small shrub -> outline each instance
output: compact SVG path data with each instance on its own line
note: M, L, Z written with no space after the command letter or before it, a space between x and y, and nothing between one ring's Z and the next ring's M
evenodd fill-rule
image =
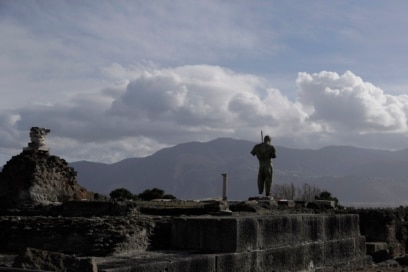
M128 190L124 188L121 188L113 190L110 194L111 199L118 200L131 200L135 198L134 194L133 194Z
M151 189L146 189L145 191L138 195L139 198L143 200L148 201L155 199L159 199L163 198L164 194L164 190L158 189L159 188L155 188Z
M151 189L147 189L138 195L135 197L137 197L142 200L146 201L150 201L156 199L177 199L176 197L170 194L166 194L165 195L164 190L158 188L155 188Z
M174 199L172 200L177 199L176 197L170 194L166 194L161 198L166 199Z
M318 197L317 195L315 198L317 200L324 200L335 201L335 204L338 205L338 199L336 197L332 197L331 193L327 191L324 191L320 193Z

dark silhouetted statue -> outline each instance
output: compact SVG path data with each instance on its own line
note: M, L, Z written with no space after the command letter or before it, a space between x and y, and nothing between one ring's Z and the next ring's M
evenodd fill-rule
M271 196L271 190L273 174L273 170L272 159L276 158L276 152L275 148L271 143L271 137L267 135L264 138L262 143L255 145L250 153L258 158L259 164L258 179L257 181L259 194L263 194L265 188L265 196Z

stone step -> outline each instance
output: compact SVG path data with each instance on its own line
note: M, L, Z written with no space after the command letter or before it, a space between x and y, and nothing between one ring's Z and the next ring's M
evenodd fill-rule
M360 244L360 237L358 215L350 214L336 215L290 214L288 215L252 216L242 217L195 217L177 218L173 220L171 228L171 239L170 243L172 247L177 249L200 250L212 252L241 252L251 250L267 249L302 243L309 243L319 241L324 241L348 239L354 239ZM361 247L364 252L364 240Z
M335 268L339 271L354 271L354 269L364 267L371 264L371 258L356 249L348 248L354 243L353 239L343 241L315 242L308 244L300 244L292 246L280 247L270 249L249 251L234 253L224 253L208 254L197 252L180 251L176 254L174 251L167 253L157 253L152 256L140 256L125 260L122 258L109 258L99 262L98 267L98 272L143 272L147 271L202 272L225 272L229 271L240 272L256 271L260 272L267 271L330 271ZM349 246L344 248L345 243Z

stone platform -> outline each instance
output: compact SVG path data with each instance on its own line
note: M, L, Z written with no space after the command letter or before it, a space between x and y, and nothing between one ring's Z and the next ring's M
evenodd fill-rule
M108 258L98 261L98 271L113 272L130 271L134 272L151 271L204 271L208 272L241 271L338 271L350 271L357 268L366 266L371 263L371 258L365 255L365 238L360 235L359 228L358 215L291 214L291 215L252 216L242 217L197 217L175 218L171 223L171 228L169 240L172 251L155 251L140 253L131 259L120 263L123 258L117 257Z
M40 256L48 256L60 264L64 259L77 264L85 259L94 267L88 272L157 271L198 272L253 271L257 272L270 271L351 271L371 265L371 257L366 255L365 237L360 234L358 214L321 213L282 209L273 205L262 211L246 212L230 206L233 211L228 216L221 212L214 212L215 207L196 203L156 203L132 202L123 204L111 202L82 202L78 201L26 211L6 211L0 217L0 253L11 254L2 260L7 267L13 266L12 260L20 259L30 263L35 251ZM152 207L161 208L161 215L170 209L172 216L159 215ZM181 210L192 214L179 215ZM27 263L25 268L33 268ZM21 252L32 252L27 255ZM224 206L218 205L219 210Z

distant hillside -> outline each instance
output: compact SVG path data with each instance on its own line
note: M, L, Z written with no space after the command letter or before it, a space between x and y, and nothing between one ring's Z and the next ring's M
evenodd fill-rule
M257 195L256 181L258 165L257 159L249 153L255 143L247 141L225 138L221 138L206 143L196 142L187 143L163 149L150 156L143 158L129 158L114 164L105 164L83 161L70 163L78 173L77 179L82 186L99 193L107 194L114 189L122 187L129 189L132 193L139 193L148 188L158 187L182 199L197 199L221 196L222 173L227 173L229 182L228 195L231 200L243 200L251 196ZM331 192L344 204L351 203L377 203L399 205L407 205L408 196L408 150L394 151L371 150L345 146L332 146L316 150L308 149L293 149L277 146L277 157L274 161L274 183L314 184Z

